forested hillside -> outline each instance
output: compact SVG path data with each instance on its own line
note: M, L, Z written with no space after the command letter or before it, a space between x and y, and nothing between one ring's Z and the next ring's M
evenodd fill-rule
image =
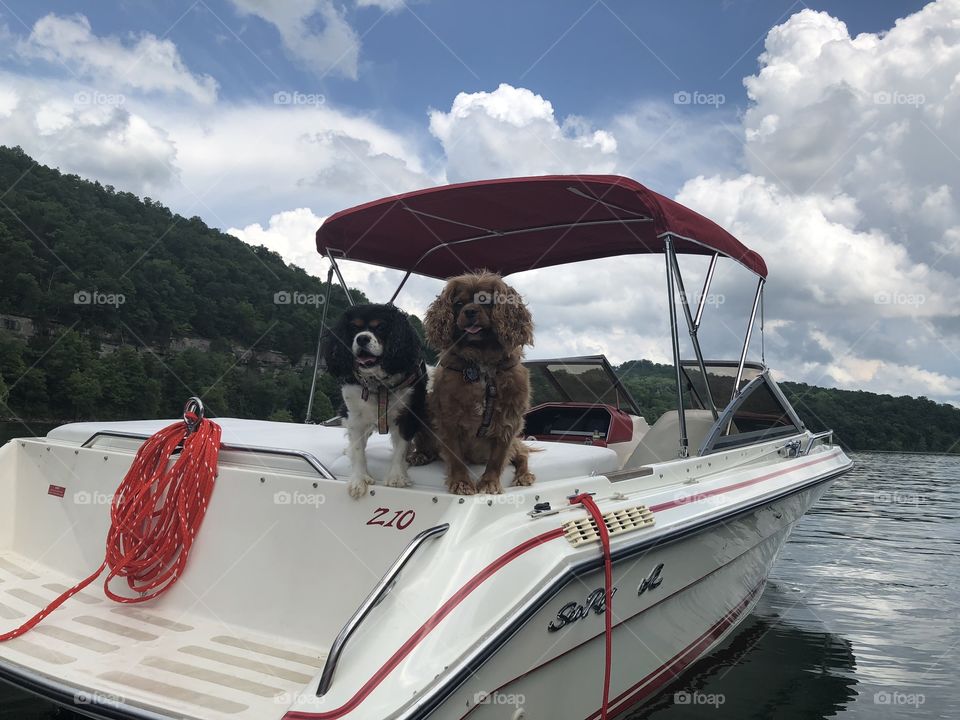
M833 428L837 442L852 450L874 450L960 453L960 409L948 404L937 403L924 397L917 398L824 388L782 381L779 385L808 428L814 431ZM645 413L651 423L665 411L676 408L676 395L673 367L641 360L625 363L616 370Z
M189 394L201 394L214 415L303 420L310 382L325 284L265 248L254 248L193 218L184 218L153 201L40 166L19 149L0 148L0 352L0 417L34 420L115 419L176 416ZM833 427L840 442L852 449L960 452L960 409L928 400L821 388L786 382L780 385L811 429ZM673 369L640 359L616 368L651 423L675 404ZM328 417L339 404L337 384L322 375L314 417ZM347 300L337 287L329 298L331 322L340 315Z
M83 417L111 418L175 414L190 393L203 393L218 415L302 417L311 373L301 362L315 351L324 284L265 248L254 248L193 218L178 216L158 203L40 166L18 148L0 150L0 315L30 318L30 324L8 318L0 335L0 396L8 394L4 415L56 419ZM335 288L328 315L335 320L346 304L343 292ZM268 351L272 357L267 365L255 355Z

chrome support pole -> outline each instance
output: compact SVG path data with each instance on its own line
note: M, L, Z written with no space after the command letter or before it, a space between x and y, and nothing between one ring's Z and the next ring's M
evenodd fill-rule
M711 285L719 253L715 253L712 257L710 263L703 287L694 321L694 327L698 330L700 325L705 304L706 299Z
M344 280L334 255L328 247L326 254L331 263L331 265L337 276L339 282L344 291L349 304L353 306L356 304Z
M760 277L752 308L739 363L736 377L731 396L731 400L737 397L739 390L739 384L741 380L748 350L750 342L764 283L764 279Z
M716 404L713 398L698 337L698 328L694 321L690 308L676 254L671 244L667 246L667 255L671 263L679 291L690 338L694 349L699 369L703 378L708 403L714 420L718 419ZM701 295L701 308L705 296Z
M668 236L664 238L666 265L667 288L672 347L675 369L677 396L678 419L680 432L679 457L684 458L688 456L688 444L683 397L682 374L680 362L680 354L673 271L671 259L673 252L672 238Z
M760 304L760 330L761 352L761 362L766 368L765 357L765 292L761 289Z
M334 267L332 263L327 275L326 286L326 292L323 305L316 349L314 368L305 420L305 424L310 424L312 413L312 407L314 400L320 361L320 357L324 333L326 326L326 321L332 286L332 278L334 271Z
M410 277L413 271L408 270L402 278L400 283L393 294L389 301L389 304L393 304L404 286Z

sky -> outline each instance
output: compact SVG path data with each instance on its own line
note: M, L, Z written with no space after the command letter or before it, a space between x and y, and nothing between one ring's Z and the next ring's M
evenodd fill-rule
M624 174L709 216L764 256L770 269L764 307L764 342L751 345L781 377L813 384L928 397L960 405L960 204L960 0L905 2L744 0L652 2L601 0L458 1L450 0L222 0L91 3L0 0L0 145L19 145L41 163L153 198L324 276L327 266L314 252L313 235L323 218L340 209L391 194L451 182L517 175L576 172ZM639 256L519 273L510 280L527 297L538 329L529 358L604 352L615 362L642 357L666 363L670 358L662 257ZM729 261L719 266L701 332L705 353L716 358L737 356L749 309L754 280ZM374 300L388 299L398 274L347 262L344 274ZM404 309L421 314L440 286L436 281L417 280L397 300ZM701 258L682 258L688 289L697 288L707 266Z

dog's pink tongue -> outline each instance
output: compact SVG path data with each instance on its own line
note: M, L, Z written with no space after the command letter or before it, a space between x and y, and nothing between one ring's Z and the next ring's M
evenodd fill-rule
M361 357L356 361L361 365L365 366L370 366L376 363L376 357Z
M474 334L479 333L482 329L482 327L475 325L476 326L472 326L465 328L466 333Z

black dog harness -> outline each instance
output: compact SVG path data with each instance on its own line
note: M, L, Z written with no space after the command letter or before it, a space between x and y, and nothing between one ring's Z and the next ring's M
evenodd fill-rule
M391 392L395 392L411 386L421 379L426 373L426 365L422 360L418 367L415 371L395 385L389 386L377 380L370 379L376 386L378 410L378 434L387 434L389 430L388 422L389 397ZM368 379L363 378L356 370L354 376L362 388L361 397L363 401L367 401L370 393L370 388L368 384Z
M485 436L491 424L497 395L497 389L495 379L499 372L512 368L519 364L519 360L511 359L497 364L492 374L487 373L475 361L462 364L453 364L443 361L438 364L444 368L461 373L464 381L469 384L478 382L481 378L485 378L485 392L481 423L476 434L478 438Z

